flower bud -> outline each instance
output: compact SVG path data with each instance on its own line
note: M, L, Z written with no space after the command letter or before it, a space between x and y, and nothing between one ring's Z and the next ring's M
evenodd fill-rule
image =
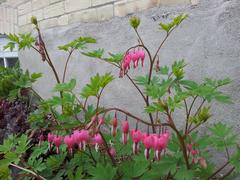
M135 29L137 29L140 24L140 18L139 18L135 16L134 16L130 18L130 22L131 26Z
M31 23L37 26L38 22L36 16L32 16L31 19Z
M199 163L202 168L206 169L207 167L207 163L205 159L201 157L200 159L199 157Z

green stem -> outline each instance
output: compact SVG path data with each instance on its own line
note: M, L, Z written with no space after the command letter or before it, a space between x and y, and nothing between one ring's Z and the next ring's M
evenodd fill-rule
M223 169L231 162L228 161L224 164L211 175L207 178L209 180L215 176Z
M10 166L12 166L24 171L30 173L31 174L38 179L44 180L48 180L43 177L30 170L17 165L12 163L10 163Z
M64 67L64 71L62 81L63 84L65 81L66 73L68 64L70 60L70 58L74 50L75 49L71 49L68 56Z

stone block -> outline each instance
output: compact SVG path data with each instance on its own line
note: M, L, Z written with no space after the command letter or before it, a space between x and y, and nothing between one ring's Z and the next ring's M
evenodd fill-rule
M32 9L35 10L43 8L49 5L50 1L49 3L49 0L32 0Z
M113 2L115 1L113 0L92 0L92 6L96 6L108 3Z
M114 4L114 15L120 17L126 16L127 14L132 13L136 11L136 7L133 2L120 1L115 3Z
M40 26L39 24L40 28L45 29L55 27L58 25L58 18L50 18L52 19L47 19L40 21Z
M199 2L199 0L191 0L191 4L194 6L198 4Z
M160 0L160 5L174 5L185 4L189 4L190 2L190 0Z
M30 0L7 0L4 4L4 5L9 6L15 8L16 8L21 4L25 3L26 2Z
M96 22L97 20L97 13L96 8L92 8L92 9L85 10L78 12L73 13L69 15L69 23L84 22Z
M34 26L31 24L26 24L28 25L18 26L18 32L21 33L31 32L32 31Z
M68 12L66 13L71 12L84 9L91 7L91 0L66 0L65 3L65 11Z
M159 5L160 1L158 0L134 0L136 1L131 1L125 2L127 1L121 1L114 3L114 15L117 16L122 17L135 12L147 9L153 7L157 5Z
M107 20L113 17L114 13L113 12L113 5L111 4L109 5L107 5L97 8L97 13L98 21L102 21Z
M27 2L18 6L18 15L21 15L26 14L30 12L31 12L32 8L32 5L30 0L29 2Z
M62 0L50 0L50 4L57 3L55 2L64 1Z
M21 26L27 24L27 15L21 15L23 16L18 16L18 25Z
M58 2L60 3L56 3L44 8L44 17L45 19L57 16L64 14L64 3L62 2Z

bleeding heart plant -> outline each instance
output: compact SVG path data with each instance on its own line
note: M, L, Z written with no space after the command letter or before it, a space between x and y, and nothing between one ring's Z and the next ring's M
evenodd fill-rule
M41 132L41 144L31 142L31 137L26 135L18 136L10 136L0 147L0 153L4 155L0 163L0 177L6 179L10 177L13 168L19 169L18 177L26 179L117 179L175 179L179 180L206 179L215 179L238 176L240 172L240 148L238 144L239 139L232 129L221 123L216 124L209 128L209 132L202 136L198 135L198 128L212 117L210 110L211 102L230 103L230 98L219 90L219 88L230 83L230 79L218 80L206 79L201 83L186 79L184 69L186 65L183 60L175 61L170 67L161 65L159 58L160 51L173 31L188 17L183 14L176 17L169 23L160 23L159 27L167 33L154 54L151 54L142 39L138 30L141 22L139 18L131 17L130 23L136 33L139 43L129 48L123 53L110 53L106 58L103 49L86 52L86 45L97 42L93 37L80 37L65 45L58 48L67 53L67 59L63 71L63 76L60 78L44 42L37 20L34 16L32 21L37 32L37 37L33 37L30 33L17 35L9 34L10 43L5 46L13 50L14 45L18 44L19 49L31 48L40 54L42 61L48 65L53 72L57 83L54 89L59 95L46 100L39 98L38 109L29 116L28 121L33 129L30 133ZM103 75L96 74L82 90L79 97L74 90L77 81L75 79L65 82L69 62L73 53L78 50L85 56L95 58L112 65L118 69L120 77L128 79L134 86L145 104L145 112L148 118L135 115L127 110L116 107L102 107L100 101L105 88L114 78L110 72ZM226 152L226 161L219 167L209 160L213 154L208 151L214 148L218 151L222 150ZM133 79L132 74L144 66L149 68L145 75L138 76ZM180 108L185 111L185 116L178 115L174 116ZM96 98L96 104L90 104L89 98ZM222 175L221 172L226 166L230 167ZM181 121L182 127L176 126L176 121ZM230 147L234 151L229 151Z

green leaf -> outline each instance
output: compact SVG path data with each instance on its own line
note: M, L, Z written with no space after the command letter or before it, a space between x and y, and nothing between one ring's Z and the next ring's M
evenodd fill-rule
M152 98L153 99L159 99L163 97L168 91L169 87L172 85L173 81L172 79L164 80L163 79L161 83L160 84L159 80L153 78L150 84L146 85L145 88L146 94Z
M14 152L10 152L12 151L8 152L4 155L4 158L8 160L10 162L18 163L19 159L18 155Z
M10 48L11 52L15 46L15 44L18 44L18 48L19 50L23 49L24 50L26 48L31 48L33 44L34 44L36 40L35 39L32 35L31 33L20 34L16 35L17 34L10 34L12 33L8 34L7 36L10 41L5 47L4 45L4 49Z
M162 23L158 24L160 25L161 29L166 30L164 31L169 32L174 26L174 24L170 23L167 24L166 22L166 24Z
M230 78L226 78L221 80L213 80L209 78L206 78L204 82L208 85L212 86L212 87L216 88L230 84L232 81Z
M52 155L48 158L47 159L46 163L48 168L51 168L53 171L59 169L60 165L61 166L65 159L66 155L66 153L61 153L63 154L53 155Z
M210 140L211 140L211 144L215 146L217 149L222 150L226 148L224 147L228 147L235 146L235 145L237 141L238 136L236 136L233 132L232 128L230 128L225 125L221 123L217 123L212 127L209 128L212 134Z
M95 168L93 167L89 170L89 174L92 176L94 176L90 179L97 180L110 180L114 179L114 177L116 173L117 169L108 164L107 165L99 164L99 162Z
M159 173L159 175L168 175L169 171L172 175L173 174L177 171L177 166L176 166L178 162L178 159L176 159L173 157L168 156L164 156L156 165L158 169Z
M28 137L26 137L28 136L24 134L19 138L18 139L18 146L16 148L16 153L21 154L25 152L26 152L29 147L30 146L28 146L30 142Z
M137 83L136 84L144 86L147 86L148 84L148 76L138 76L133 80Z
M198 87L198 84L195 82L191 80L180 80L179 83L185 88L189 90L190 90L194 89Z
M42 77L42 73L33 73L32 75L31 73L31 78L32 82L35 82L38 78Z
M240 173L240 147L237 147L237 151L230 159L231 166L232 164L234 166L236 171L239 173Z
M134 160L130 161L126 161L121 164L119 168L121 174L123 174L124 178L127 179L137 178L143 175L148 169L147 169L149 165L149 162L144 159L142 159L138 157L138 159L137 160L137 156Z
M215 136L224 137L228 136L231 132L231 129L227 127L227 126L220 122L216 124L212 127L209 127L209 129Z
M15 43L13 42L9 42L8 44L4 46L4 50L8 49L9 47L10 50L10 52L11 50L12 52L15 47Z
M78 167L75 174L75 180L83 179L82 178L82 173L83 171L81 167Z
M103 88L108 84L114 79L112 75L110 73L106 73L106 74L101 76L101 75L98 74L93 77L92 76L89 84L88 84L82 89L81 96L86 98L90 96L97 96L101 88Z
M65 91L69 91L70 92L75 88L76 84L76 79L71 79L69 83L65 83L57 84L54 89L54 91L62 92Z
M93 51L87 52L82 52L83 55L96 58L102 58L102 57L104 53L104 49L98 49Z
M155 103L155 102L149 105L150 106L145 107L145 112L149 113L160 112L164 112L164 107L159 103Z
M11 172L8 166L8 164L6 165L1 165L3 163L1 162L5 160L0 160L0 175L0 179L9 180L13 179L12 178L11 176Z
M45 166L47 165L42 162L43 161L42 158L38 158L40 159L37 159L33 161L28 161L28 165L36 172L40 172L44 171L47 167Z
M91 43L96 43L96 39L95 39L91 37L80 37L76 39L69 43L62 46L59 46L58 48L59 50L68 51L70 52L71 50L78 49L82 49L86 48L86 44Z
M192 170L188 170L185 166L181 166L180 169L179 168L177 172L174 177L175 178L177 179L175 180L193 180L194 178L194 174Z
M159 24L161 29L162 29L166 31L168 33L181 23L183 20L187 18L187 15L186 14L182 14L176 17L169 23L161 23Z
M169 70L168 66L162 66L161 68L160 66L160 70L159 73L164 75L168 75L169 71Z
M3 145L0 145L0 153L5 154L12 150L15 146L16 144L16 136L11 135L6 139L4 139Z
M124 54L120 53L115 54L111 53L108 54L112 57L108 58L104 58L104 60L108 61L106 62L120 63L122 60L124 56Z
M40 157L42 155L46 154L48 150L48 142L46 141L42 143L41 146L36 146L32 148L32 152L30 158L28 159L28 163L30 163L34 161Z

